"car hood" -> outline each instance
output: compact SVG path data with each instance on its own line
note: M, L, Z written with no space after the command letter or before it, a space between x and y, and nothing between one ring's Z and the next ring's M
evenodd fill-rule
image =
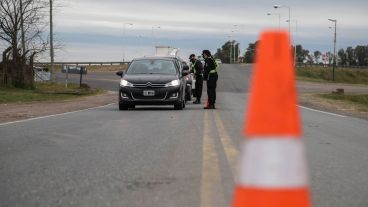
M144 84L148 82L150 82L154 84L165 84L173 80L178 79L177 75L172 75L154 74L148 74L130 75L126 74L123 78L125 80L133 84Z

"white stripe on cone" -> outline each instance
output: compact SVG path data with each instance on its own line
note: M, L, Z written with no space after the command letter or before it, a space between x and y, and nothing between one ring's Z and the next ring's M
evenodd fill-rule
M238 183L243 186L251 187L272 188L286 188L303 187L307 186L308 181L306 171L307 173L306 162L303 144L299 138L284 137L280 138L270 137L264 137L260 138L251 138L243 142L243 147L242 154L240 158L240 171L238 179Z

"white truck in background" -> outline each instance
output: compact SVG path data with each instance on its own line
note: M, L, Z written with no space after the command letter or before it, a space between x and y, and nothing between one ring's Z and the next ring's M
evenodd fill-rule
M179 52L179 48L175 48L168 46L156 46L155 49L155 55L158 56L177 56L178 52Z

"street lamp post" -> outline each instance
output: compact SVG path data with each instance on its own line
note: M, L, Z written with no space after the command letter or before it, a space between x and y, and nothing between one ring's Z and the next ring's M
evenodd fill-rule
M286 22L295 22L295 32L298 32L298 21L296 20L286 20Z
M273 5L274 9L282 8L283 7L288 8L288 19L290 20L291 19L290 10L291 10L289 6L279 5L274 5L274 7ZM290 33L290 21L288 25L289 35Z
M236 61L236 42L234 39L233 48L233 63L237 62Z
M234 64L235 60L235 40L233 41L231 41L230 54L230 65L232 61ZM231 34L235 33L236 31L235 29L231 31ZM233 25L233 27L237 27L239 25ZM235 34L234 35L235 37Z
M234 62L238 62L239 51L238 53L237 50L239 50L239 42L234 42Z
M230 34L229 38L230 48L229 53L230 51L229 56L229 64L231 64L232 50L232 39L231 41L232 37Z
M233 64L236 60L236 53L235 52L236 46L235 42L237 41L234 41L233 46ZM231 32L235 33L237 31L235 29ZM233 27L238 27L238 25L234 24ZM235 34L234 35L235 37Z
M280 30L280 25L281 17L280 13L269 13L271 12L267 13L268 16L273 15L277 15L278 17L278 27Z
M273 5L274 9L283 8L281 7L288 8L288 30L290 38L291 38L291 32L290 21L291 17L290 6L280 5L274 5L274 7ZM296 64L296 46L294 42L294 68Z
M229 64L231 64L232 50L232 42L230 38L230 49L229 60Z
M290 25L290 22L295 22L295 34L297 34L298 30L298 21L296 20L289 20L291 19L285 21L288 22ZM295 37L294 40L294 67L295 67L297 62L296 57L296 48Z
M229 63L232 64L230 63L234 62L235 58L235 46L232 40L231 41L231 37L233 37L233 32L234 34L235 30L232 30L231 33L230 37L229 35L230 39L230 52ZM232 27L236 27L239 26L235 24L233 25L232 26Z
M131 23L127 23L123 24L123 39L125 39L126 26L133 26L133 24ZM125 44L123 44L123 62L125 62Z
M336 36L337 20L335 19L327 19L330 21L334 23L334 50L333 65L333 70L332 79L334 82L335 78L335 74L336 60Z

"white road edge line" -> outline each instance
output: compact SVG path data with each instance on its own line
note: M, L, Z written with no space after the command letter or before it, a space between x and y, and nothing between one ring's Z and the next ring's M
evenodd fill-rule
M306 107L298 105L299 107L304 109L317 112L326 114L339 117L345 118L346 116L333 113L322 111Z
M94 109L101 108L116 104L117 103L112 103L108 104L100 106L88 108L75 111L72 111L63 113L55 114L44 116L37 117L26 119L15 121L10 122L0 123L0 126L3 126L18 123L30 121L35 120L47 118L52 117L64 115L80 112L89 110Z

